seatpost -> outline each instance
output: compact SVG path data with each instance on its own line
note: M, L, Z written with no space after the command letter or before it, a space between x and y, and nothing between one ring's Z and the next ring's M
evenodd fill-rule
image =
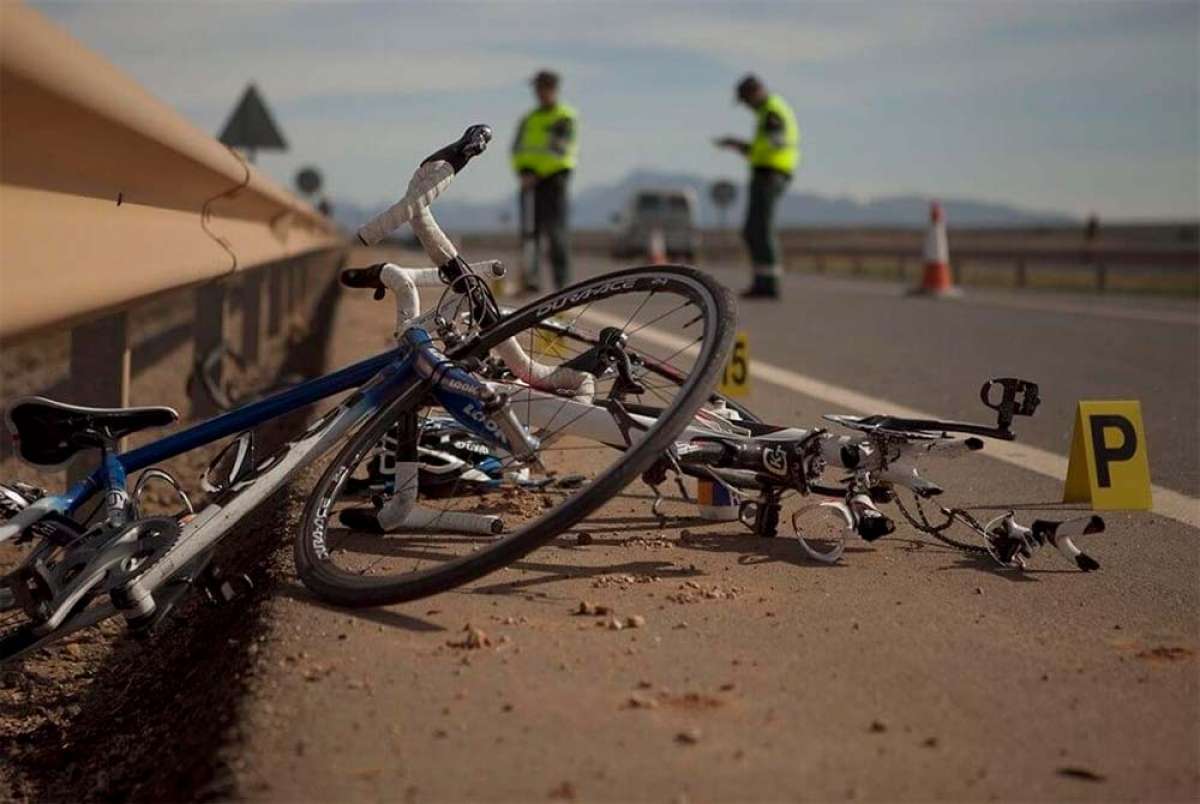
M101 477L103 488L107 524L114 527L119 527L127 523L130 519L131 498L126 489L127 478L124 466L119 459L118 439L105 429L101 428L94 432L100 449Z

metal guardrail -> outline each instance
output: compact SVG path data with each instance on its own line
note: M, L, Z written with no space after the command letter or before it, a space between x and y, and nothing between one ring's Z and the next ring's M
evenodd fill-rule
M1028 287L1031 268L1046 267L1082 269L1093 273L1095 290L1102 292L1108 289L1111 269L1116 268L1128 270L1189 270L1194 273L1200 270L1200 254L1193 250L1081 248L1037 249L978 247L952 249L951 268L959 276L969 263L986 263L994 265L1011 265L1015 287ZM862 260L870 258L896 261L896 275L904 277L908 262L921 262L921 249L899 249L891 247L846 245L842 246L822 245L803 248L801 254L815 259L818 273L822 271L823 261L829 258L852 259L861 273Z
M0 268L0 340L61 323L74 323L166 290L181 288L242 269L337 246L339 240L333 224L158 100L102 57L92 53L33 9L6 2L0 27Z
M344 253L344 242L332 223L151 95L125 74L25 5L5 2L0 35L0 343L54 329L71 328L69 399L96 406L127 406L132 366L127 311L167 294L194 288L192 343L195 354L205 354L223 343L229 285L238 287L242 311L240 353L251 361L259 356L261 338L287 334L287 319L299 316ZM215 413L207 397L193 396L193 416Z

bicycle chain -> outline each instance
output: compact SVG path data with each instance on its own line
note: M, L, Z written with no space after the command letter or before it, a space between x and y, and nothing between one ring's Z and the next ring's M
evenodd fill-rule
M952 527L956 518L960 518L981 534L985 532L984 526L963 508L942 509L947 512L946 520L938 526L930 523L922 505L920 498L914 495L914 502L920 521L915 518L904 504L899 494L895 494L896 505L911 525L919 531L927 534L947 545L972 554L991 555L986 547L961 542L944 534Z

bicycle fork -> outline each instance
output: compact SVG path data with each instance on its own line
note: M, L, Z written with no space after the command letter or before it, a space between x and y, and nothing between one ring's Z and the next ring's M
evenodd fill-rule
M541 443L521 426L510 406L507 397L460 368L430 344L427 334L415 329L405 335L419 352L414 366L417 375L433 383L433 391L440 404L463 425L509 452L517 462L524 463L535 459ZM419 481L418 442L420 437L418 416L414 409L401 413L394 430L394 483L392 497L376 502L379 525L386 531L409 529L423 530L438 527L450 531L475 534L500 534L503 530L503 521L499 516L428 508L418 503Z

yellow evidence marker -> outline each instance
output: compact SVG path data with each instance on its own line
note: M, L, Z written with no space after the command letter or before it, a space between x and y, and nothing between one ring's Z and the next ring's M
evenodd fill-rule
M1063 498L1063 502L1091 502L1094 510L1132 509L1147 510L1152 508L1151 487L1146 441L1139 401L1079 401L1076 415Z
M747 395L749 391L750 370L748 336L745 332L738 332L735 337L734 345L728 362L723 371L718 391L723 395L730 397L738 397Z

